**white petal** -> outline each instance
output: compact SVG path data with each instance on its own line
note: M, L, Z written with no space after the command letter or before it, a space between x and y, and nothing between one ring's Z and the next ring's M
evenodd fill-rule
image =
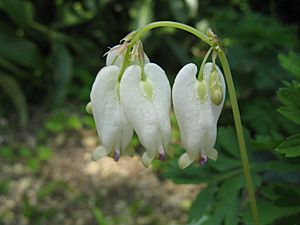
M115 65L121 68L123 63L124 58L124 54L118 52L117 49L108 52L106 58L106 66L113 65ZM150 61L147 55L144 53L145 64L150 63ZM137 65L138 63L138 61L136 60L132 63Z
M102 146L100 146L96 148L92 153L92 160L95 161L96 161L105 156L110 153Z
M115 66L121 67L124 59L124 55L123 54L118 52L117 49L116 50L112 50L107 53L106 60L106 66L113 65L117 65Z
M155 109L156 115L157 116L159 129L162 136L162 145L165 151L171 155L172 153L167 150L169 150L168 146L170 141L171 135L171 130L170 119L169 115L171 106L171 88L167 77L165 73L162 68L157 65L153 63L150 63L145 65L144 71L147 79L151 81L153 85L153 100L152 102Z
M191 159L187 153L184 153L179 159L178 164L180 169L183 169L189 166L194 160L195 159Z
M152 98L148 96L143 87L141 79L141 68L136 65L131 66L127 68L121 80L120 91L121 100L126 116L134 128L142 144L146 150L142 158L145 165L149 165L153 158L157 155L160 148L167 150L169 141L170 141L171 129L169 115L171 95L169 82L163 70L155 64L151 63L146 65L144 70L147 82L149 82L152 88L153 93Z
M209 158L215 161L217 160L218 156L218 151L214 148L210 148L212 149L208 149L208 151L206 153Z
M217 155L213 148L215 144L217 131L216 127L218 118L222 109L224 101L218 106L212 104L210 97L206 98L204 102L200 100L197 90L198 81L196 77L197 73L197 67L193 64L188 64L180 70L175 80L172 93L174 109L181 135L181 142L186 149L188 156L184 154L179 162L181 167L188 166L190 160L196 160L200 155L216 159ZM208 83L212 66L211 62L204 65L204 80ZM225 84L223 77L221 77L222 88L225 90ZM225 97L225 91L224 92L224 99ZM217 68L219 73L220 73L219 69ZM210 93L208 93L209 97Z
M132 137L133 130L126 118L125 118L123 110L118 94L118 80L119 68L116 66L107 66L100 70L93 85L91 93L91 101L94 119L95 119L97 131L103 146L108 154L110 152L114 149L123 151L128 145Z

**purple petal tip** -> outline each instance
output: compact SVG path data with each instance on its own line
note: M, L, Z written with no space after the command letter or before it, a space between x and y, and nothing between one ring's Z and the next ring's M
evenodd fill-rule
M200 156L199 161L200 165L203 166L204 166L207 161L207 157L205 154L204 156Z
M120 156L118 152L115 151L114 154L114 158L113 156L114 160L115 161L117 161L115 162L119 161Z

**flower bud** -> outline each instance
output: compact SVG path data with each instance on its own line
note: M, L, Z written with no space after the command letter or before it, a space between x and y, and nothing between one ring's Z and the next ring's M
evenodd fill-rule
M222 89L221 82L219 75L216 69L213 68L211 73L210 74L209 80L210 84L211 100L217 106L221 104L223 100L223 93Z
M90 101L86 106L86 112L90 114L94 114L92 112L92 106Z
M204 102L207 96L207 84L205 80L201 80L203 81L199 81L196 83L197 93L199 98L201 102Z
M190 63L182 68L176 77L173 87L172 93L174 109L180 131L181 141L186 150L186 152L179 159L178 164L181 169L185 168L190 165L193 161L197 161L201 164L204 164L207 158L214 160L216 160L218 156L218 152L214 147L217 135L217 122L223 106L225 95L225 82L222 74L218 67L214 69L212 63L206 63L203 68L203 81L198 81L196 77L197 73L197 69L196 65Z
M216 70L213 70L210 74L209 80L210 86L210 88L212 88L217 85L220 85L220 80L218 74Z
M212 88L211 91L211 100L214 104L218 106L219 105L222 103L223 99L223 95L222 88L219 86Z

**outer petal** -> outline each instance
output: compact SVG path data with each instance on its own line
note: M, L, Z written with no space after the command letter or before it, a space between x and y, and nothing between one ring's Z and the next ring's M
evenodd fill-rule
M179 165L182 169L186 167L196 159L197 159L201 156L207 156L214 159L217 157L216 152L213 148L215 144L217 131L216 127L218 118L220 114L224 100L219 106L213 105L209 97L210 92L204 102L201 102L197 91L197 83L200 82L196 79L197 71L197 67L193 64L188 64L180 70L175 80L172 93L174 108L180 131L182 144L188 152L182 156L179 161ZM210 64L205 64L204 71L204 80L208 83L212 65Z
M117 154L126 149L132 137L133 129L128 122L124 115L122 106L120 103L118 92L118 79L119 68L116 66L107 66L100 70L93 85L90 97L91 97L91 101L93 114L96 124L97 131L102 143L103 147L96 150L94 158L99 158L104 155L103 150L107 155L113 149L117 151Z
M108 66L111 65L115 65L121 68L123 63L124 58L124 54L120 53L116 50L112 50L107 53L106 61L106 65ZM150 61L147 55L145 54L144 53L145 63L145 64L150 63ZM138 62L136 61L132 63L134 64L138 64Z
M144 71L146 78L146 80L151 86L153 94L150 98L143 86L141 79L141 68L136 65L131 66L127 68L121 80L120 89L121 102L122 102L126 116L134 128L143 146L145 147L146 151L142 159L145 166L148 166L157 154L164 149L167 149L171 134L171 129L169 115L171 96L170 86L167 78L163 70L155 64L150 63L145 66Z
M115 66L121 67L124 59L124 55L121 53L120 54L117 50L113 50L113 49L107 53L106 60L106 64L107 66L112 65L117 65Z

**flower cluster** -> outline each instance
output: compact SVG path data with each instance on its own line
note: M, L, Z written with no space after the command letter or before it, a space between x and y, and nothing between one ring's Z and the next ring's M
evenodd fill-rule
M150 62L147 56L144 52L140 41L133 46L129 65L125 64L126 68L123 72L129 42L125 39L123 43L112 48L106 55L106 66L99 71L92 87L90 98L91 102L87 106L87 111L93 114L96 124L97 132L101 141L101 146L95 149L92 155L93 161L110 154L116 162L121 155L134 155L134 150L129 146L134 130L145 150L142 157L142 162L147 168L156 157L164 161L166 154L173 156L169 143L171 138L171 128L169 115L171 107L171 96L181 135L181 141L186 150L179 160L179 168L185 168L195 160L204 163L208 158L216 160L219 153L214 149L217 131L217 122L223 106L226 88L222 73L215 63L206 63L201 72L201 79L196 79L197 67L193 64L188 64L181 69L176 77L172 92L167 76L163 69L156 64Z

